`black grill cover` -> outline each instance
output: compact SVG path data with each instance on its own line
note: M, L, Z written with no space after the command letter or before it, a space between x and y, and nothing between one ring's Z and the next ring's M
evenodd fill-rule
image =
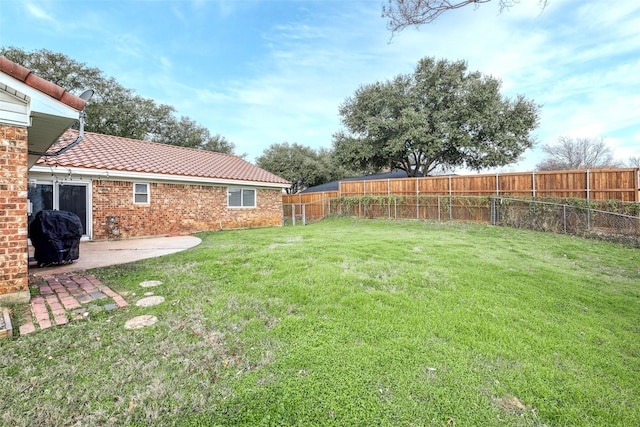
M29 228L29 236L34 247L34 256L39 265L68 263L79 258L79 244L83 231L82 225L78 216L72 212L53 210L43 210L37 213Z

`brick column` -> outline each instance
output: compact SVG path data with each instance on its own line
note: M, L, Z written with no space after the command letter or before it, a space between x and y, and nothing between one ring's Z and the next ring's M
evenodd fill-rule
M28 302L30 298L28 286L28 253L27 230L28 157L27 129L0 124L0 301L21 302Z

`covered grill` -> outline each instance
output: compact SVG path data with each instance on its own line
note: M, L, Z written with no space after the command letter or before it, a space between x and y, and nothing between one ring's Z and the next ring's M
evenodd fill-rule
M43 266L59 264L68 264L79 258L79 245L83 230L81 222L78 216L72 212L55 210L43 210L38 212L29 227L29 234L34 250L34 256L39 266Z

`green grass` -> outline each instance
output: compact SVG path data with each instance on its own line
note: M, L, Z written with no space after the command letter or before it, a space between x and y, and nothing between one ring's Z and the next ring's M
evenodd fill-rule
M333 219L302 227L272 228L202 234L202 245L175 255L92 271L105 283L125 293L132 304L150 289L167 300L153 308L130 307L100 314L90 319L0 343L1 424L12 425L350 425L614 426L640 425L640 252L636 249L598 241L489 226ZM138 314L153 314L160 319L153 327L133 331L123 330L124 321ZM163 280L163 286L144 289L137 285L144 280Z

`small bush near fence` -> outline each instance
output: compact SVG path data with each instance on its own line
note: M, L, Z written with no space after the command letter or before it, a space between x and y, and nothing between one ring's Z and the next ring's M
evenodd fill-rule
M640 247L640 203L626 203L616 200L599 200L588 203L585 199L544 200L522 199L502 197L411 196L358 196L332 198L305 204L283 204L285 224L304 224L330 216L346 216L362 218L408 219L446 221L467 221L519 228L597 238L633 244Z

